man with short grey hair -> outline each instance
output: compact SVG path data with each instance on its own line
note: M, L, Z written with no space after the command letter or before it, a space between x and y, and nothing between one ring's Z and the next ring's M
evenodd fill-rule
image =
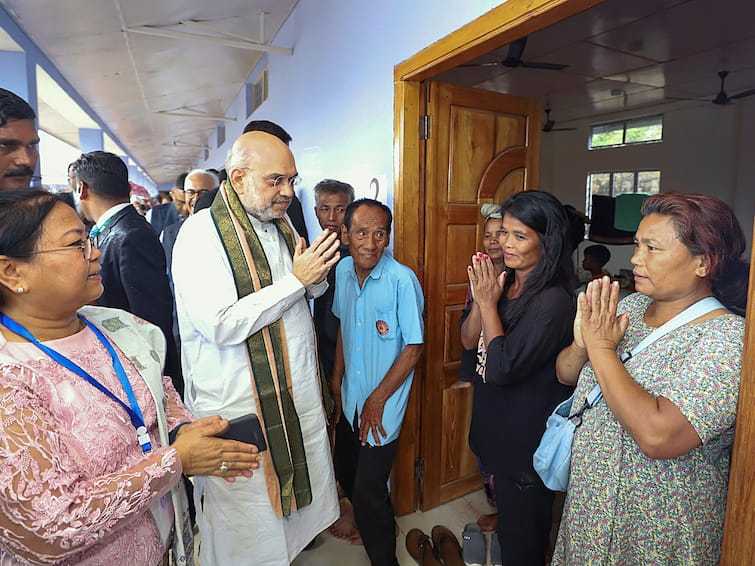
M220 182L217 176L212 172L201 169L194 169L188 173L185 179L183 188L187 206L189 210L189 214L193 214L197 202L202 196L219 187Z

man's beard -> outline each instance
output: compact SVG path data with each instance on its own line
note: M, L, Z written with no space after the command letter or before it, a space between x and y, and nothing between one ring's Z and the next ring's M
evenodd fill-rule
M285 197L279 197L273 200L269 205L263 206L258 205L258 199L255 195L255 197L246 209L250 214L262 222L269 222L275 219L282 218L284 217L290 204L292 199ZM274 208L274 204L286 203L286 207L281 211Z

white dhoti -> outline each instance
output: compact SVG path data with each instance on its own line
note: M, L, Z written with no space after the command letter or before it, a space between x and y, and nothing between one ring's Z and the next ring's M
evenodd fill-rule
M273 224L251 220L270 264L273 284L238 300L230 265L208 210L204 210L189 218L182 227L174 248L173 269L181 342L187 407L198 417L218 414L228 419L257 412L247 358L246 337L282 317L289 360L293 399L299 420L306 454L312 497L311 504L278 519L271 505L262 468L256 470L252 479L238 478L233 484L219 478L196 478L197 491L203 491L204 499L197 511L201 539L200 560L202 566L288 565L313 538L338 518L338 502L318 373L314 330L304 287L291 273L292 263L287 247ZM313 298L324 292L327 282L306 289Z

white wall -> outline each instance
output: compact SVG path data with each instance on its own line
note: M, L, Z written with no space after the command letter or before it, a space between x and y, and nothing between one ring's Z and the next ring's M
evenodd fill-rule
M542 134L541 188L551 191L564 202L585 211L586 176L589 172L643 169L657 169L661 171L661 191L698 192L718 196L734 209L744 229L750 248L752 244L753 216L755 209L755 139L748 135L755 126L755 100L749 98L727 106L717 106L707 102L666 105L630 115L612 115L606 119L594 118L588 123L579 124L577 130ZM650 114L664 113L664 142L655 144L646 144L624 148L609 148L590 151L587 147L590 124ZM613 256L607 268L612 273L629 266L633 246L608 246ZM581 253L577 259L580 266L582 258Z
M212 150L208 159L198 167L220 167L224 161L228 149L250 119L267 119L280 123L293 137L292 147L303 182L298 191L306 214L310 235L320 233L313 211L314 204L311 189L321 179L327 177L346 181L354 186L358 197L370 195L370 180L377 177L380 185L378 199L391 206L393 189L393 70L395 65L501 3L493 0L411 0L301 0L273 42L275 45L294 48L293 56L270 54L266 58L269 70L269 99L249 118L245 117L244 90L225 115L238 117L237 121L226 125L226 143Z

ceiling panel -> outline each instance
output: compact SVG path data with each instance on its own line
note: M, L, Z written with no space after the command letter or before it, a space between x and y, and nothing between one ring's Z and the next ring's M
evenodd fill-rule
M228 46L227 42L243 40L269 44L295 5L297 0L216 0L209 2L198 0L112 0L105 2L86 0L0 0L34 42L38 45L157 184L172 182L178 174L196 162L202 148L171 144L176 137L200 146L215 129L216 121L191 117L163 116L158 111L182 112L186 109L219 116L230 106L264 52ZM155 37L126 30L140 26L151 26L152 31L198 35L202 37L184 38ZM62 126L48 111L44 115L52 117L42 125L53 134L63 138L54 129Z
M161 115L158 111L184 112L188 109L214 115L223 115L264 53L222 45L217 38L257 40L269 45L297 0L169 0L109 0L101 3L88 0L0 0L28 33L157 183L171 182L180 170L194 164L207 140L214 135L216 122L204 119ZM676 98L712 100L721 88L717 72L727 69L726 90L730 95L755 88L755 10L752 0L610 0L528 37L522 60L569 64L563 72L501 66L510 48L506 45L474 60L472 67L459 67L435 78L448 82L548 101L559 123L663 102L676 103ZM143 35L126 29L146 25L168 33L191 33L205 38L178 39ZM266 12L263 30L258 14Z
M752 24L755 8L752 0L608 0L598 6L529 36L521 59L526 62L545 62L568 64L566 69L557 71L507 67L501 64L509 52L509 46L504 46L434 78L442 81L538 99L550 106L559 123L664 103L678 103L677 99L712 100L720 89L719 71L727 69L726 92L731 95L755 88L755 28Z

